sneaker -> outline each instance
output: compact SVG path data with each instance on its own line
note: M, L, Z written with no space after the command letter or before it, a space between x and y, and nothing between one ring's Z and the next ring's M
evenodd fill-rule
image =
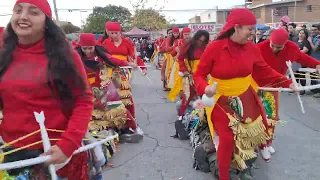
M143 135L134 133L135 134L123 134L119 136L119 142L122 143L138 143L142 141L143 137Z
M320 93L317 93L312 96L315 98L320 98Z
M269 162L271 158L271 153L269 152L269 148L267 147L262 148L264 149L260 149L260 154L261 152L262 158L266 161L264 162Z
M274 148L271 146L268 147L268 151L269 151L271 155L275 153L276 152Z
M144 135L144 133L140 127L138 126L135 131L136 134Z

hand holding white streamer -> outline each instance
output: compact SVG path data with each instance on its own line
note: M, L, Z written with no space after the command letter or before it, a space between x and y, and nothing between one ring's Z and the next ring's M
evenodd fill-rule
M212 97L208 97L205 93L202 97L202 100L205 107L210 107L214 106L215 102L214 98ZM217 82L214 82L211 87L212 88L216 90L217 84Z
M41 135L43 142L44 151L47 152L51 147L51 145L46 128L44 124L45 119L43 110L40 113L34 112L34 115L37 122L39 123ZM51 179L54 180L58 180L56 172L55 167L54 165L49 165L49 170L51 175Z
M293 83L296 89L299 89L298 84L294 75L294 73L292 69L292 65L291 61L287 61L286 63L288 67L289 72ZM298 101L299 101L302 113L304 114L305 112L304 106L302 101L301 98L300 94L297 94Z
M0 164L0 171L26 167L44 163L51 158L49 157L51 156L40 156L40 157L17 161L13 162L5 163ZM118 133L117 135L109 136L104 139L101 140L81 147L73 153L73 155L86 151L104 143L114 139L118 137Z

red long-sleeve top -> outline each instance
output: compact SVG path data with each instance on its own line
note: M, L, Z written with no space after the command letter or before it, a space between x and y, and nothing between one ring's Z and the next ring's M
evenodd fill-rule
M187 52L190 47L190 45L186 45L188 46L183 47L180 52L178 56L178 60L180 73L181 72L186 72L188 69L185 63L185 59L190 60L188 61L196 60L200 60L200 58L202 55L204 51L204 49L200 48L195 48L193 54L194 58L192 59L188 59L187 54Z
M161 46L165 39L156 39L154 45L154 49L156 50L160 50L160 46ZM158 47L159 47L159 48L158 49Z
M137 59L137 65L140 66L146 66L141 58L137 58L135 54L135 47L133 43L129 40L123 37L122 36L122 41L120 45L118 46L116 46L111 38L105 40L102 44L112 55L119 55L126 56L127 58L127 62L131 61L130 60L130 58ZM146 69L147 68L143 67L142 70Z
M255 79L259 86L264 86L271 83L278 84L278 86L289 87L291 83L290 79L289 81L283 81L287 78L278 73L265 63L261 55L258 48L251 42L249 42L245 45L241 45L236 43L232 41L228 38L220 40L214 41L208 45L200 59L200 62L196 71L193 77L197 89L197 93L200 95L204 94L205 89L208 85L207 78L208 73L213 77L224 80L243 77L246 77L251 74L254 75Z
M4 104L3 111L4 118L0 126L1 136L5 142L10 142L39 129L39 125L35 119L34 112L44 112L46 128L51 129L64 130L65 132L61 133L48 131L49 138L62 139L58 141L52 141L51 143L60 147L67 156L71 156L74 151L81 146L81 143L87 131L89 121L91 118L93 107L93 96L88 83L84 93L75 87L72 88L72 91L75 96L74 107L69 110L64 109L60 102L54 97L51 89L48 84L48 59L45 50L44 39L33 45L29 46L18 45L13 54L13 58L12 62L2 78L0 84L0 96ZM86 80L86 73L80 57L76 51L71 50L73 62L82 78ZM12 147L21 147L42 140L39 132L32 136L13 144ZM43 149L43 145L39 144L28 148L31 149Z
M95 81L92 85L91 83L91 87L100 87L101 82L100 75L100 70L94 70L90 68L85 66L85 69L87 73L87 78L95 78ZM125 61L120 60L111 56L110 54L106 53L105 54L108 58L114 65L121 66L129 66L129 63ZM104 63L103 59L101 57L95 56L91 56L93 57L88 58L88 60L97 61L101 63Z
M160 47L160 53L171 53L171 52L174 48L174 44L177 43L178 39L175 39L173 45L170 45L170 40L171 38L169 37L167 38L163 41L163 42Z
M271 48L270 45L270 40L268 39L261 43L257 44L258 48L259 48L263 58L264 58L265 62L275 70L280 73L284 75L285 75L288 69L287 64L286 66L286 61L290 61L294 62L295 61L299 63L304 66L311 67L309 68L314 68L318 65L320 65L320 62L315 59L312 57L300 51L299 47L293 42L292 41L288 41L285 46L283 50L282 50L277 54L273 53Z
M176 47L180 47L179 48L185 43L185 40L183 39L177 39L179 40L174 41L173 48L171 52L171 54L174 58L178 53L176 50Z

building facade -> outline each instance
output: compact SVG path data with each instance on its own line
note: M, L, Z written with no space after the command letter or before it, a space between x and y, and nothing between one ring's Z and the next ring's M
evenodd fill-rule
M189 22L190 24L199 23L201 23L201 17L199 16L195 16L191 18L190 17Z
M289 17L292 22L305 22L316 23L320 22L320 0L253 0L251 5L247 8L251 9L257 18L257 23L264 24L281 22L280 21L281 18L286 15ZM226 19L230 12L230 9L218 9L217 14L217 24L225 24Z

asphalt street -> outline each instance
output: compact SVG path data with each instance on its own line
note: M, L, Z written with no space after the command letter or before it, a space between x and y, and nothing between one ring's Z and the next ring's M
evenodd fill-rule
M192 152L188 142L171 138L170 135L174 135L174 122L177 118L175 104L165 98L167 93L162 91L162 87L160 79L160 72L151 66L148 70L148 77L151 79L152 83L145 77L141 76L139 71L135 71L132 83L133 87L133 96L136 107L136 114L137 120L145 134L143 142L136 144L124 144L120 146L120 152L113 157L111 161L114 166L104 171L104 178L110 180L211 180L213 179L210 173L203 173L192 168ZM302 114L297 98L293 95L288 95L288 93L282 93L281 100L281 111L280 116L283 123L276 127L276 138L273 146L276 150L276 154L272 156L271 162L267 163L261 160L256 163L258 168L254 170L256 180L320 180L320 174L320 101L309 96L302 97L307 114Z

